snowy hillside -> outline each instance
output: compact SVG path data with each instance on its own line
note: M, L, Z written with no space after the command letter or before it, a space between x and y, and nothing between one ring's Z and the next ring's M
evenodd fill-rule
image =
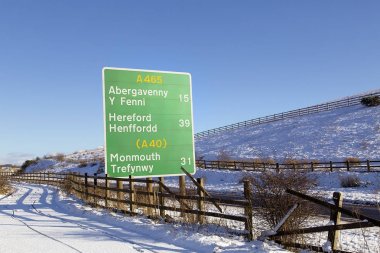
M90 163L83 162L77 163L79 162L65 161L60 162L54 159L41 159L35 164L28 166L25 171L26 173L41 172L63 173L66 172L78 172L82 174L87 173L91 174L104 172L103 165L99 162L88 162Z
M56 173L71 172L78 172L82 174L87 173L91 174L96 173L100 174L104 172L104 152L103 147L99 147L91 150L85 150L75 151L74 153L63 155L65 154L54 154L50 155L43 159L40 159L33 164L27 167L25 171L28 173L35 172L52 172Z
M85 150L75 151L74 153L65 155L65 159L68 160L89 160L87 161L94 160L102 160L104 157L104 150L102 146L99 146L98 148L90 150Z
M228 131L206 137L196 141L196 151L198 156L203 156L208 160L217 158L219 153L223 151L232 158L236 159L259 158L272 158L280 161L287 158L306 159L315 159L320 161L329 160L333 160L337 161L349 157L356 157L362 159L376 159L380 158L380 106L374 107L367 107L360 105L289 119Z

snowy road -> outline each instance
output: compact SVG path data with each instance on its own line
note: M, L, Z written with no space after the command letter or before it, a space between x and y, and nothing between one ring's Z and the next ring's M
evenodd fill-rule
M132 232L130 229L114 224L109 224L101 218L92 218L85 214L86 211L70 210L70 203L64 203L58 200L58 194L54 188L43 186L22 184L17 186L17 190L14 194L0 198L0 253L35 252L52 252L56 253L61 252L169 252L194 252L197 250L186 248L169 243L165 240L161 241L157 241L157 235L151 237L143 231Z

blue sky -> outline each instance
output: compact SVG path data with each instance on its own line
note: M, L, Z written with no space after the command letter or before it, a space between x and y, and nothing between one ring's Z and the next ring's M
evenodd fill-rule
M165 1L31 1L1 0L0 5L0 117L0 163L19 161L53 152L71 152L81 149L91 149L103 144L102 88L101 69L105 66L190 72L193 80L193 94L194 124L196 132L248 119L307 106L337 98L379 88L380 70L380 1L311 1L306 0L224 1L219 0Z

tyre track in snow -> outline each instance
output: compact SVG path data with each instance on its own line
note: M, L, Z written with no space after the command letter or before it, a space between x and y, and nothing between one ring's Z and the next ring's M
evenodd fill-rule
M105 231L88 226L81 224L65 218L55 216L48 214L45 213L35 207L34 203L31 205L37 214L54 219L60 220L60 221L64 223L68 223L73 224L84 230L90 230L92 231L101 233L106 236L112 239L120 240L130 244L132 244L133 248L138 251L141 252L143 252L147 249L142 248L142 247L137 245L132 241L112 234Z
M43 236L52 240L68 247L79 253L83 253L83 252L70 245L59 240L53 237L41 232L29 225L25 222L18 218L14 215L14 210L13 213L12 218L20 222L28 228L33 231Z
M18 221L28 228L29 229L43 236L52 240L68 247L79 253L83 253L83 252L70 245L59 240L53 237L43 233L40 231L39 231L28 224L24 221L20 219L15 216L15 211L16 210L12 209L12 216L11 214L12 219L14 219ZM1 198L0 201L1 201L10 197L18 191L16 190L15 190ZM32 204L33 208L35 207Z
M26 221L27 220L36 221L35 217L28 217L24 215L33 213L38 216L56 220L59 223L69 223L82 230L95 232L98 236L101 235L117 241L126 243L126 247L133 249L133 252L152 252L151 250L145 249L134 242L110 233L88 226L79 223L68 219L44 213L35 206L36 198L41 199L41 196L45 193L35 192L39 189L33 189L25 190L30 187L28 186L21 185L21 189L16 189L12 192L0 198L0 202L6 208L3 210L0 208L1 213L11 218L22 225L21 225L34 233L54 242L69 248L63 252L71 251L79 253L85 253L71 244L67 243L48 233L42 231L36 227L42 226L37 222L35 226ZM33 201L33 203L28 205L23 202L26 201ZM23 207L18 208L18 205L23 205ZM9 203L4 204L5 200ZM31 208L24 208L28 206ZM8 212L4 211L8 209ZM21 212L21 214L17 213Z

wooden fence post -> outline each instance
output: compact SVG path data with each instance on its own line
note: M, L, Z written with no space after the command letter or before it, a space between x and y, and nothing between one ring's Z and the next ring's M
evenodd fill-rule
M204 210L204 196L205 196L203 191L198 187L197 191L200 198L198 200L198 211L201 212L205 211ZM197 217L199 224L203 224L204 222L204 215L203 215L200 213L199 214L198 212ZM204 188L204 179L202 178L197 178L197 182L198 182L200 186Z
M347 171L350 171L350 163L347 159L346 163Z
M338 249L340 235L340 231L338 230L330 230L328 233L328 241L332 242L331 243L331 247L333 251ZM341 224L341 212L333 210L331 210L330 220L334 222L334 225L338 225ZM338 207L342 207L343 200L342 195L340 192L334 192L333 195L333 200L336 206Z
M161 186L164 185L164 177L159 177L159 183L160 181L159 188L159 203L160 207L159 214L160 212L160 217L165 218L165 212L164 208L163 208L165 204L165 200L163 195L164 191L163 187Z
M186 179L185 181L186 177L184 176L179 176L179 192L180 196L186 196ZM185 206L183 204L183 199L180 203L180 209L185 209ZM180 214L181 217L185 217L185 213L181 211Z
M85 173L85 183L84 181L85 185L84 183L85 190L84 188L85 194L85 199L87 202L88 198L88 175L89 174Z
M146 188L149 195L147 195L148 197L148 204L151 205L153 204L153 185L151 181L152 179L153 178L149 177L147 178L146 179ZM147 214L148 216L152 216L153 214L153 208L151 207L147 207Z
M367 170L369 173L371 169L370 166L370 161L368 160L366 162L367 166Z
M330 161L330 171L333 172L333 168L332 161Z
M94 197L93 195L94 206L97 207L97 201L95 195L96 195L97 185L97 173L94 173L93 184L94 184L93 187L93 191Z
M311 172L315 171L314 170L314 162L311 162Z
M109 190L108 191L109 187L109 185L108 174L105 174L105 186L106 188L104 193L105 195L105 207L107 210L108 206Z
M78 173L77 172L73 172L72 175L72 179L74 183L72 183L73 194L79 197L80 197L78 193L74 190L78 189L77 185L78 181L78 176L77 178Z
M246 199L248 202L248 206L245 207L245 215L247 219L246 218L245 227L246 231L248 231L248 240L252 240L253 238L252 218L253 217L252 204L252 195L251 182L248 180L244 180L244 195Z
M94 186L97 186L97 173L94 173L94 180L93 178L94 182Z
M119 191L117 193L117 199L119 200L117 203L117 209L121 211L122 211L122 203L120 202L118 202L122 200L123 200L123 192ZM117 184L117 189L119 190L123 190L123 181L122 181L119 179L116 180Z
M134 211L135 213L135 208L133 202L135 202L135 195L136 197L135 192L135 190L134 183L132 179L132 176L129 176L129 189L130 193L129 191L130 208L130 215L133 215Z
M279 163L276 163L276 172L279 173L280 171L279 167Z

